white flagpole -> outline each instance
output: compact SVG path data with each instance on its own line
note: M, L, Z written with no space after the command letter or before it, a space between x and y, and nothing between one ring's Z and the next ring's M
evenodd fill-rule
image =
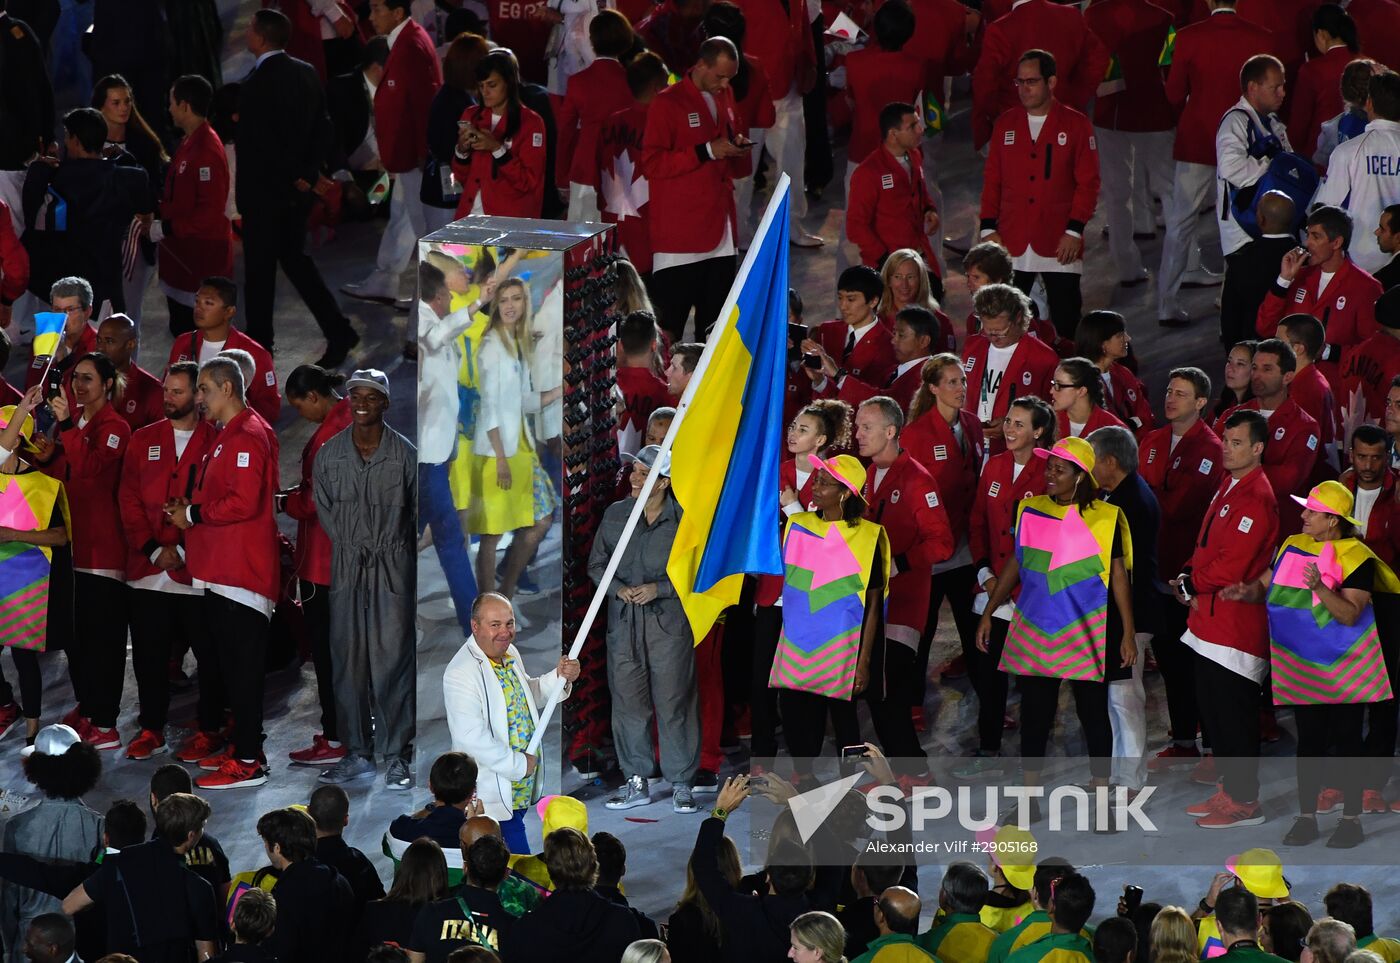
M661 446L661 456L669 454L676 434L686 414L692 397L700 385L721 337L733 323L732 317L739 293L751 272L753 263L767 236L780 203L790 190L790 178L784 173L780 177L742 264L686 389L676 407L676 414ZM648 472L648 476L635 502L618 543L613 552L577 632L568 654L569 659L577 659L589 632L607 595L625 549L631 538L654 486L656 472ZM557 677L536 724L535 732L525 752L536 755L548 724L563 692L563 679Z

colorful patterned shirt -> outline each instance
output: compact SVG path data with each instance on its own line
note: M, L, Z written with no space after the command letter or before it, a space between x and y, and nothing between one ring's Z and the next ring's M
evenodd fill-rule
M506 705L510 747L516 751L525 752L534 733L535 724L530 712L526 694L514 667L514 659L507 655L500 663L492 661L491 666L501 686ZM512 808L516 810L527 808L532 801L534 779L533 775L512 783Z

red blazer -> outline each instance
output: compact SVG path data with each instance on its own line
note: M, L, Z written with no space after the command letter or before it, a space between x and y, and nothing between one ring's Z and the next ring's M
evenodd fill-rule
M258 412L269 425L275 422L280 412L281 398L272 357L264 347L240 330L231 326L224 348L247 350L255 362L255 374L250 385L246 386L247 404ZM173 364L179 361L198 361L203 340L202 333L198 330L178 335L172 344L167 364Z
M108 403L83 427L78 429L76 417L70 427L60 430L58 437L62 447L57 455L39 469L64 483L70 507L73 537L73 568L125 571L127 551L117 499L123 460L131 438L131 429L112 405Z
M1267 612L1265 605L1223 599L1218 593L1226 586L1255 579L1269 567L1282 534L1279 527L1278 510L1280 504L1265 472L1257 469L1241 479L1226 493L1231 477L1224 476L1205 513L1188 567L1198 602L1189 608L1188 625L1190 632L1206 642L1240 651L1256 658L1266 658L1268 649Z
M733 166L709 159L704 146L719 136L731 138L742 129L731 90L725 89L714 95L718 120L713 119L701 93L687 74L682 80L657 94L649 108L643 144L642 167L650 188L652 252L679 253L705 253L720 245L727 222L731 237L737 242L736 218L732 188ZM755 26L750 20L749 31L752 36Z
M915 13L915 32L903 50L923 59L925 66L925 80L922 89L937 92L941 99L945 77L960 75L969 71L975 63L976 53L968 41L967 23L968 9L958 0L911 0L909 5ZM883 1L874 5L875 12L882 5Z
M902 447L931 474L944 498L944 503L950 523L960 542L965 536L985 449L983 429L973 413L963 410L958 415L967 447L966 453L958 443L951 426L934 410L930 410L906 426L900 437Z
M1297 373L1289 387L1289 397L1319 424L1321 446L1325 447L1341 441L1342 429L1340 410L1330 385L1316 364L1311 364Z
M750 72L750 77L745 96L736 102L735 109L741 128L751 131L771 128L776 122L776 111L766 71L759 59L745 52L744 57ZM732 177L739 178L753 175L753 156L750 152L731 161Z
M997 120L985 168L980 213L982 229L998 230L1004 246L1013 257L1021 256L1029 247L1042 256L1053 257L1062 236L1068 229L1083 233L1096 208L1100 182L1097 147L1092 125L1085 115L1055 99L1037 140L1031 140L1027 111L1019 107L1004 112Z
M1083 14L1089 29L1118 61L1125 89L1096 96L1093 119L1095 126L1107 129L1136 132L1172 130L1176 122L1175 114L1167 100L1163 71L1158 62L1173 21L1173 13L1147 0L1096 0Z
M928 616L932 566L950 557L957 546L938 487L930 473L906 451L901 451L876 489L876 466L869 466L862 494L867 504L864 517L885 527L890 541L891 557L891 577L887 595L885 637L916 650Z
M849 358L843 362L842 355L850 329L846 323L838 319L824 323L818 327L814 337L839 367L846 367L848 375L872 385L883 385L892 373L897 370L889 329L877 320L872 329L867 331L856 344Z
M1141 438L1145 431L1150 431L1155 425L1155 419L1145 384L1122 363L1114 363L1109 370L1111 388L1106 399L1107 409Z
M159 246L158 266L160 279L175 290L190 292L197 291L203 278L213 276L232 276L233 238L231 223L225 213L230 181L230 173L223 143L211 125L206 122L183 139L171 160L159 209L164 235Z
M848 238L860 248L862 264L878 268L889 253L902 248L911 248L919 252L936 273L938 263L923 227L924 213L936 209L924 179L921 152L915 149L908 153L908 172L882 144L861 161L852 174L845 223Z
M1362 42L1362 51L1366 56L1374 58L1393 70L1400 69L1400 4L1392 0L1353 0L1346 9L1356 23L1358 35Z
M425 29L410 18L405 24L390 50L381 81L375 91L374 110L375 135L384 169L394 174L420 169L427 154L427 126L431 102L444 81L434 43Z
M542 210L546 156L545 127L541 115L521 105L519 129L506 144L506 155L498 161L487 151L472 151L466 162L454 155L452 167L463 189L456 213L459 218L470 214L479 192L482 199L482 211L489 215L538 218ZM491 112L480 106L469 106L460 118L480 128L489 127L493 136L503 139L508 123L508 115L502 115L500 121L491 127Z
M1297 102L1297 89L1294 85L1299 78L1298 70L1307 58L1316 57L1311 24L1313 15L1323 0L1236 0L1236 10L1239 16L1272 32L1272 45L1269 50L1284 63L1289 84L1288 97L1289 105ZM1297 148L1297 142L1293 141L1290 130L1290 142Z
M1216 167L1215 138L1222 117L1240 98L1239 75L1245 61L1255 54L1271 52L1274 39L1269 30L1226 10L1222 10L1177 32L1166 88L1166 96L1179 117L1173 155L1176 160Z
M1288 127L1289 141L1296 152L1310 159L1316 150L1318 137L1322 123L1340 113L1345 108L1340 91L1340 83L1344 67L1359 55L1351 53L1346 46L1339 44L1324 54L1308 60L1299 67L1291 93Z
M625 432L634 438L644 438L648 421L652 413L658 408L670 405L673 401L669 394L666 382L653 373L650 368L619 365L616 369L616 383L623 396L624 412L618 427L619 439ZM627 450L633 452L643 446L638 444Z
M1256 330L1261 338L1275 338L1279 321L1289 314L1311 314L1322 322L1326 330L1327 346L1336 359L1317 362L1321 370L1335 389L1340 383L1340 356L1343 349L1360 343L1379 330L1374 315L1374 303L1384 290L1379 281L1348 259L1333 277L1319 299L1317 290L1321 272L1317 266L1304 267L1287 289L1275 284L1262 301L1256 317Z
M1077 8L1044 0L1029 0L987 26L979 57L973 73L973 146L980 150L1005 112L1014 109L1022 112L1013 82L1021 54L1032 48L1046 49L1055 56L1057 68L1056 99L1076 110L1084 110L1103 77L1109 61L1109 52L1090 30Z
M173 427L168 419L163 419L135 430L131 437L130 455L123 461L118 494L121 521L128 550L125 567L126 578L130 583L162 571L150 561L151 554L161 547L184 545L183 532L170 523L162 508L171 499L191 497L195 476L207 453L215 445L219 432L210 422L199 421L181 456L177 460ZM172 579L187 586L192 582L187 566L167 571Z
M869 398L883 395L894 399L906 415L914 396L922 383L922 364L913 366L902 375L897 375L897 364L883 382L871 382L849 375L844 378L839 388L835 388L830 380L822 391L813 393L817 397L829 398L834 397L847 402L854 408Z
M1382 490L1372 508L1365 531L1361 535L1362 541L1388 565L1393 565L1400 543L1400 503L1396 497L1395 489L1397 477L1395 470L1387 469L1382 478ZM1354 494L1356 490L1355 472L1347 469L1338 479Z
M1000 384L997 388L992 410L992 420L1001 419L1015 398L1033 394L1047 401L1050 395L1049 384L1060 359L1052 348L1037 338L1027 335L1020 338ZM968 337L963 348L963 365L968 378L966 409L977 415L989 343L985 335L979 334ZM1001 450L1001 442L993 442L994 450Z
M1113 426L1122 427L1127 427L1123 421L1106 409L1096 406L1091 409L1090 416L1079 437L1087 439L1091 433L1101 428ZM1070 424L1068 412L1059 410L1056 414L1057 426L1057 438L1063 439L1070 436Z
M879 113L888 104L895 102L909 103L921 108L917 101L917 94L925 88L928 62L916 55L918 35L916 26L915 38L899 51L886 51L874 45L852 51L845 57L847 98L851 102L852 118L847 156L858 163L883 145L883 140L879 128Z
M795 83L799 85L799 94L806 92L808 83L814 79L815 52L805 3L776 0L736 0L744 14L747 26L745 45L764 65L771 94L775 101L785 98ZM675 71L688 70L692 64L670 64Z
M194 524L186 532L187 566L194 579L244 589L275 601L281 590L280 564L273 498L277 483L278 450L275 441L252 409L245 409L224 427L198 472L190 512Z
M1198 419L1172 448L1172 426L1168 424L1145 435L1139 445L1139 472L1157 497L1160 508L1160 526L1157 544L1159 574L1163 582L1175 578L1190 559L1205 511L1223 476L1220 439L1203 419Z
M349 398L343 398L335 404L303 448L301 460L301 479L297 486L288 492L285 507L286 514L298 521L294 563L299 577L319 585L328 586L331 580L331 541L319 523L314 495L313 480L314 460L319 449L330 439L351 424L352 417Z
M1339 397L1349 400L1354 390L1360 389L1365 399L1367 417L1379 422L1383 419L1385 402L1392 378L1400 372L1400 341L1383 328L1359 344L1345 350L1341 367Z
M133 431L164 419L163 398L163 382L132 362L126 374L126 383L121 396L112 403Z
M1316 420L1299 406L1295 400L1288 398L1268 420L1269 437L1263 456L1263 467L1273 491L1277 495L1280 533L1282 537L1301 532L1301 508L1287 495L1306 495L1321 451L1321 432ZM1233 411L1248 410L1260 411L1259 399L1253 399L1220 416L1213 429L1223 437L1224 424Z
M934 308L934 315L938 322L938 329L935 333L933 342L930 346L930 354L945 352L957 354L957 339L951 318L940 308ZM891 309L882 309L879 316L881 322L892 331L896 312Z
M1013 483L1014 456L1009 452L1004 451L990 458L981 473L973 503L969 531L969 546L975 569L989 568L994 575L1000 576L1006 562L1014 553L1014 527L1016 508L1020 501L1046 492L1045 470L1047 459L1035 456L1024 466L1019 477Z
M1053 349L1061 357L1072 357L1078 353L1072 340L1061 338L1050 320L1035 316L1036 307L1032 301L1032 315L1028 328L1028 334L1038 339ZM965 321L965 333L970 336L981 332L980 320L974 311L969 311Z
M26 292L30 272L28 254L15 233L10 208L0 200L0 305L9 306Z
M615 223L623 252L644 277L652 270L652 254L649 194L632 185L645 179L641 171L642 145L650 104L634 104L609 116L602 126L596 139L596 188L600 216L604 222Z
M597 182L597 138L600 127L611 114L629 107L635 101L627 82L626 70L616 58L599 58L583 70L569 77L565 96L557 102L555 121L558 139L556 151L556 183L562 187L572 183L591 185Z

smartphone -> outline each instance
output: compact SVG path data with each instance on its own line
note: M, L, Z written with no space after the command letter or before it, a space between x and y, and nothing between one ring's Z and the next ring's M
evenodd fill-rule
M1123 892L1123 899L1125 906L1125 916L1132 917L1140 907L1143 895L1143 891L1142 887L1133 885L1125 885Z
M1193 597L1184 579L1181 579L1176 586L1176 592L1181 601L1188 604L1192 601Z
M861 744L842 747L841 752L841 760L843 764L859 764L860 760L867 756L869 751L865 745Z
M805 325L789 322L788 327L787 338L791 345L787 351L787 361L797 361L801 356L801 342L809 337L809 332Z
M460 120L456 123L459 129L468 129L474 126L470 121Z
M804 354L802 358L802 362L804 366L810 369L819 369L822 367L821 356L814 354Z
M769 787L769 783L766 776L753 776L749 781L749 785L751 789L757 792L762 791L766 791Z

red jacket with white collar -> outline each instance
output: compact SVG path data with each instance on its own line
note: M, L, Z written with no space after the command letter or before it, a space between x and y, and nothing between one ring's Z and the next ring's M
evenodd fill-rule
M1149 431L1155 426L1155 419L1144 383L1122 363L1116 362L1109 367L1109 388L1105 402L1110 411L1141 438L1144 432Z
M489 151L473 150L465 161L454 154L452 168L463 188L456 212L458 218L471 214L477 195L481 196L483 214L529 218L539 218L542 210L546 163L545 126L539 114L524 105L520 107L519 128L506 143L504 139L509 122L508 114L502 114L499 122L491 126L491 112L486 108L474 105L465 110L460 120L486 130L505 145L506 153L499 161Z
M125 568L127 551L117 499L123 460L131 438L131 429L109 402L80 429L75 418L69 427L60 429L58 439L62 446L58 454L39 469L63 482L67 492L72 520L74 568L122 572Z
M186 531L187 563L191 576L202 581L244 589L275 601L280 595L280 564L273 499L277 483L278 449L254 411L245 408L222 429L198 473L190 511L194 524Z
M1198 419L1172 448L1172 426L1168 424L1145 435L1139 445L1139 473L1152 489L1159 502L1161 523L1157 542L1158 570L1163 581L1175 578L1190 559L1205 511L1223 476L1220 439L1203 419Z
M909 5L915 14L915 28L913 36L903 50L923 59L925 66L925 79L922 90L943 92L945 77L958 76L969 71L976 61L976 52L968 41L967 21L968 9L958 0L911 0ZM884 0L876 3L873 9L877 13Z
M1032 315L1028 327L1028 333L1050 347L1061 357L1072 357L1078 353L1072 340L1061 338L1050 320L1035 316L1035 306L1032 302ZM965 331L968 336L978 334L981 330L980 320L974 311L970 311L965 322Z
M301 460L301 479L298 485L289 491L285 504L285 513L299 521L294 556L295 567L299 577L319 585L329 585L331 578L331 541L319 523L313 489L313 472L316 453L329 440L352 423L352 416L349 398L343 398L335 404L304 447Z
M705 253L720 245L727 223L731 239L737 241L735 210L731 182L735 172L731 163L709 159L705 145L719 137L731 138L743 130L730 89L726 88L714 94L717 120L713 118L702 93L687 74L681 81L658 93L649 106L643 143L642 168L649 186L652 251L667 253Z
M897 368L889 374L883 382L866 381L848 374L836 389L829 378L823 391L813 393L817 397L834 397L847 402L854 408L870 398L883 395L894 399L905 413L922 383L922 364L916 364L901 375L897 375Z
M849 357L843 360L842 356L851 328L843 321L838 319L821 324L815 334L815 339L839 367L844 367L848 374L871 385L883 385L890 375L897 370L889 328L878 320L868 327L856 343Z
M993 387L995 391L991 415L994 422L1004 416L1014 398L1032 395L1048 400L1050 396L1049 384L1060 359L1053 349L1042 341L1026 334L1016 342L1015 350L999 384ZM966 405L968 410L977 415L990 343L986 336L980 333L968 337L963 348L963 364L968 380ZM993 450L1001 450L1001 441L993 442Z
M196 292L203 279L212 276L231 276L233 269L233 235L231 222L225 213L230 183L230 173L224 144L207 121L183 139L170 162L159 208L163 237L159 245L159 279L177 291Z
M1306 495L1321 451L1321 432L1316 420L1290 397L1268 418L1269 436L1263 456L1263 468L1277 497L1281 537L1299 533L1301 529L1301 508L1288 495ZM1261 410L1259 399L1252 399L1222 415L1213 426L1217 434L1223 436L1225 421L1237 410Z
M1392 378L1400 372L1400 341L1387 330L1381 329L1359 344L1347 349L1344 354L1340 374L1341 385L1337 396L1349 400L1353 391L1360 389L1366 401L1367 417L1379 422L1384 416L1384 406Z
M851 52L845 57L847 98L851 101L852 117L847 157L858 163L883 145L879 128L879 113L888 104L895 102L917 104L917 94L925 89L927 62L914 52L923 50L917 46L919 17L916 13L916 36L899 51L887 51L875 44Z
M1000 575L1006 562L1014 553L1014 525L1017 505L1021 500L1046 493L1046 458L1033 455L1013 482L1015 462L1012 452L1004 451L991 457L981 472L972 507L969 534L969 545L975 568L988 567L995 577Z
M747 27L745 46L761 61L766 72L771 94L775 101L785 98L795 83L801 85L812 78L815 55L805 3L776 0L736 0L744 14ZM674 69L688 69L690 64L672 64Z
M375 133L381 161L387 172L400 173L419 169L427 154L427 129L430 104L443 82L441 67L433 42L424 28L409 17L391 47L381 80L375 91L374 102Z
M230 326L224 349L243 349L253 357L255 364L255 373L251 383L245 386L248 405L258 412L269 425L275 422L280 412L281 398L272 357L262 345L237 328ZM180 361L192 361L199 363L201 350L204 340L203 333L197 330L178 335L172 344L167 364L173 364Z
M929 350L933 354L945 352L957 354L957 339L951 318L940 308L934 307L933 312L938 323L938 329L934 334L934 338ZM882 308L879 314L880 321L892 332L897 311Z
M907 155L908 170L881 144L859 163L852 174L845 225L849 240L859 246L862 263L876 269L890 252L903 248L911 248L919 252L935 274L938 264L924 229L925 213L936 209L925 182L920 151L913 149Z
M1309 314L1321 321L1325 328L1327 345L1323 358L1316 363L1334 388L1339 387L1341 354L1346 348L1360 343L1378 330L1374 315L1374 302L1383 292L1382 284L1347 258L1319 296L1320 267L1313 265L1302 268L1290 286L1274 284L1260 305L1256 320L1256 330L1261 338L1275 338L1279 321L1289 314Z
M781 596L784 578L782 575L758 575L755 597L755 604L766 606L775 605ZM792 458L788 458L780 463L780 479L779 490L790 488L796 489L796 461ZM810 472L798 493L798 511L804 511L811 505L812 487L815 472Z
M876 486L878 469L871 464L861 493L867 504L864 517L883 526L890 538L891 576L887 598L885 636L916 650L928 616L931 566L950 557L957 546L937 485L930 473L906 451L902 450Z
M1382 476L1382 487L1369 516L1365 530L1360 536L1365 544L1388 565L1393 565L1400 544L1400 503L1396 496L1397 473L1392 469L1387 468ZM1354 494L1356 490L1356 479L1354 470L1348 469L1338 479Z
M1030 248L1042 256L1053 257L1065 231L1083 233L1096 208L1100 183L1098 154L1092 126L1085 115L1054 99L1038 138L1032 141L1027 112L1019 107L1006 111L997 119L985 168L980 213L982 230L997 230L1004 246L1014 259Z
M1344 67L1359 55L1351 53L1345 45L1339 43L1320 56L1314 56L1300 66L1290 92L1289 141L1295 151L1307 159L1313 157L1322 123L1340 113L1345 106L1340 93L1340 84Z
M932 475L943 498L949 521L958 541L965 537L985 448L983 429L973 413L963 410L957 412L967 451L958 442L951 424L944 420L935 407L907 425L900 437L901 446Z
M196 474L219 434L213 424L202 420L198 422L182 454L177 458L173 426L166 418L134 431L129 454L124 461L119 488L120 517L128 549L125 568L127 582L133 582L161 572L149 559L159 547L184 545L183 533L169 521L163 510L168 501L192 496ZM172 580L189 586L191 577L187 566L167 571Z
M1317 57L1311 26L1312 16L1323 0L1237 0L1235 7L1239 17L1271 30L1272 42L1268 51L1283 61L1289 83L1288 98L1290 104L1284 109L1291 111L1297 102L1297 82L1301 82L1300 67L1304 65L1305 59ZM1323 118L1329 118L1341 111L1339 107ZM1290 132L1290 142L1297 145Z
M1240 98L1239 75L1244 64L1252 55L1271 52L1274 40L1269 30L1243 18L1227 7L1181 30L1175 40L1172 62L1166 85L1166 96L1179 117L1173 155L1175 160L1216 167L1215 138L1222 117Z
M597 176L597 139L600 128L610 115L631 106L634 100L627 82L626 68L616 59L600 57L587 67L569 77L565 95L558 103L555 120L558 140L556 151L556 183L562 187L574 183L585 185L595 184Z
M1113 426L1126 427L1120 419L1110 412L1102 407L1094 406L1091 410L1089 418L1078 437L1087 439L1089 435L1100 428ZM1057 411L1056 415L1057 425L1057 438L1071 437L1069 416L1067 411Z
M164 419L162 381L131 362L126 373L126 382L120 398L112 402L133 431Z
M1289 387L1289 396L1318 423L1322 448L1339 442L1342 431L1340 410L1331 387L1315 363L1296 373Z
M1123 89L1096 97L1093 118L1095 126L1118 131L1139 132L1172 130L1177 120L1166 96L1163 72L1158 61L1173 23L1173 13L1147 0L1096 0L1083 14L1090 30L1118 60L1122 75Z

